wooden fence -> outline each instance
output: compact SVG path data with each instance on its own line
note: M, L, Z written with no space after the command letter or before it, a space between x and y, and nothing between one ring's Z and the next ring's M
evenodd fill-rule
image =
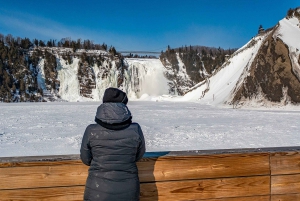
M164 152L148 153L138 162L139 174L141 185L141 190L140 195L141 201L174 201L181 200L190 201L194 200L211 201L300 201L300 147L286 147L284 148L246 149L226 150L195 151L173 152ZM78 155L62 156L20 157L0 158L0 200L82 200L83 196L84 186L87 175L88 167L82 164Z

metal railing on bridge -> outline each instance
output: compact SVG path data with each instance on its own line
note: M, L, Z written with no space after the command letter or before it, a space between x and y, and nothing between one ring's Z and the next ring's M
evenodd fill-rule
M134 54L161 54L161 52L149 51L117 51L120 53L128 53L131 54L129 53Z

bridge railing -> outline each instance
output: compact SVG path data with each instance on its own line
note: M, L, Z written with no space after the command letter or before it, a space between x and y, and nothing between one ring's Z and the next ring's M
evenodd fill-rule
M128 53L131 54L129 53L134 54L161 54L161 52L149 51L117 51L120 53Z
M141 201L152 201L161 200L165 201L188 200L229 201L295 201L300 200L300 147L284 147L280 148L248 149L218 150L198 151L164 152L147 153L138 163L141 190L140 195ZM13 157L0 158L0 200L82 200L85 183L88 171L88 167L82 164L78 155L68 155L64 156Z

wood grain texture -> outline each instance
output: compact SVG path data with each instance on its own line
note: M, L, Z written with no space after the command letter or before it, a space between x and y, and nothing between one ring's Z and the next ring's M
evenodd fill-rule
M208 199L204 200L202 199L197 201L270 201L270 196L268 195L266 196L259 196L243 197L227 198L212 199Z
M272 195L271 197L271 201L299 201L300 199L300 194L287 194L285 195Z
M268 195L264 196L260 196L242 197L225 198L209 199L185 199L179 201L270 201L270 196ZM141 196L140 201L167 201L165 200L167 199L160 199L158 200L158 197L157 199L149 198L142 198Z
M0 190L0 200L3 201L9 200L28 201L38 200L41 201L82 201L83 199L84 186L74 186L72 187L63 187L49 188L27 189L5 190Z
M20 167L24 167L41 166L45 166L62 165L80 165L84 164L80 161L82 160L69 160L53 161L49 161L45 160L47 161L43 161L25 162L10 162L0 163L0 168Z
M60 186L64 186L85 185L86 180L88 173L88 167L83 165L60 165L56 166L40 166L24 167L4 168L0 168L0 189L9 189L30 188L51 187Z
M300 193L300 174L296 174L294 175L282 175L272 176L271 179L271 194L287 194L296 193Z
M228 198L210 199L189 199L175 200L178 201L270 201L270 196L252 196L250 197L240 197ZM150 199L144 198L140 198L140 201L169 201L166 199L158 199L148 198Z
M300 151L296 150L289 150L289 151L253 153L235 153L204 155L181 156L166 156L141 159L137 164L139 169L139 175L141 183L141 201L193 201L253 201L300 201ZM88 174L88 167L75 157L64 160L65 155L57 159L47 158L43 160L39 158L31 157L36 161L30 161L26 160L18 161L14 159L10 160L3 160L0 164L0 200L76 200L82 200L85 182Z
M1 201L11 200L28 201L36 200L45 201L67 201L65 200L72 201L82 201L83 199L84 186L77 186L73 187L62 187L50 188L28 189L5 190L1 190L0 193ZM193 201L198 201L196 200L203 201L268 201L270 200L269 196L251 196L249 197L233 197L214 199L193 199ZM140 197L142 201L158 201L158 198L148 198ZM181 201L188 201L185 198ZM160 201L167 200L161 198ZM281 201L286 201L285 199ZM288 200L291 201L293 200Z
M269 154L263 153L250 153L248 154L223 154L217 155L177 157L162 157L157 159L147 158L137 163L139 171L140 182L165 181L195 179L210 178L231 177L244 176L261 175L270 175L269 164Z
M300 152L296 151L292 152L284 152L272 153L270 156L271 173L272 175L287 174L294 174L299 173L300 175Z
M171 181L167 182L145 183L141 184L141 196L142 200L160 200L169 201L188 200L211 199L231 197L243 197L252 196L269 195L270 191L270 176L256 176L254 177L226 178L220 179L190 180L192 181Z
M269 170L268 155L264 154L224 154L222 155L203 156L183 157L164 157L157 159L149 158L138 163L140 182L158 181L181 180L194 179L228 177L242 176L261 175L269 174ZM19 166L0 168L0 189L36 188L41 187L67 186L80 185L84 185L85 183L88 172L88 166L86 166L79 161L43 161L41 162L23 163Z

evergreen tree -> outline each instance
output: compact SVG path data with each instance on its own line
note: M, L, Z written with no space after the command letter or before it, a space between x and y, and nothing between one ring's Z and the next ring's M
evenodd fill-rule
M46 46L44 42L41 40L39 40L39 46L41 47L45 47Z
M1 78L3 75L3 64L1 58L0 61L0 85L1 83Z
M109 50L109 53L113 55L113 56L117 55L117 51L116 50L112 45Z
M292 17L294 13L294 10L290 8L287 12L287 17Z
M34 38L33 43L37 48L39 44L39 42L36 38L35 40Z
M0 33L0 41L3 42L4 42L4 35Z
M107 50L107 46L104 42L102 45L102 47L106 52Z
M50 41L47 41L47 47L52 47L53 43L52 40L48 40Z
M21 48L25 49L29 49L31 45L31 41L27 38L23 39L21 39L21 45L20 43Z

